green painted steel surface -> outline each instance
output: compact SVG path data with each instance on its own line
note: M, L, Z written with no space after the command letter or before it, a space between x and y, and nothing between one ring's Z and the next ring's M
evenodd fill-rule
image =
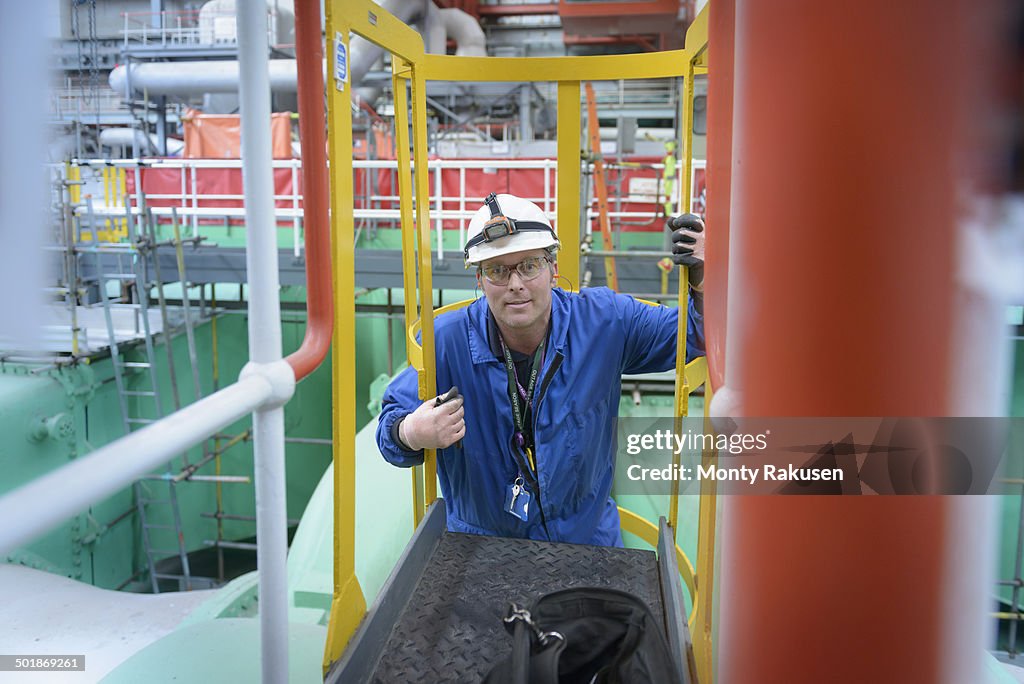
M139 651L101 681L105 684L136 684L140 682L260 682L259 620L239 618L225 618L197 623L182 627L171 634ZM326 635L326 627L293 622L288 629L289 651L289 683L322 683L321 663Z
M411 491L412 470L393 467L383 459L377 447L375 436L378 421L374 419L360 430L356 437L356 533L355 568L367 605L371 605L412 535L414 528ZM310 500L291 546L288 559L289 583L295 609L323 611L320 617L307 613L314 620L325 625L330 605L332 586L333 516L334 485L333 467L329 467Z
M258 616L257 573L252 571L219 588L214 595L191 612L175 632L138 652L107 676L103 682L151 681L155 672L162 673L163 681L258 681L258 620L250 619ZM320 681L319 664L322 658L332 594L333 532L333 468L327 468L309 501L290 548L288 561L289 623L291 682ZM411 471L390 466L380 455L375 442L376 421L371 421L357 434L356 467L356 571L368 605L373 602L412 534ZM171 656L180 649L177 660Z
M4 364L0 366L0 433L5 437L0 442L0 492L4 492L61 466L81 455L88 432L89 417L81 408L81 400L92 396L96 387L91 369L78 369L60 373L52 372L32 374L26 368ZM36 540L31 544L8 555L8 560L31 567L61 574L86 582L94 582L90 536L94 529L88 516L83 514L71 519L68 523ZM60 431L38 430L38 426L54 419L66 428Z
M1018 684L1022 680L1018 678L1024 676L1024 670L1016 666L1012 671L987 652L984 656L984 662L985 684Z
M1013 580L1018 550L1018 530L1022 519L1021 508L1024 503L1024 486L1020 495L1004 495L998 497L1000 534L999 539L998 576L1000 580ZM1024 340L1018 338L1015 342L1015 365L1013 378L1011 382L1012 391L1010 399L1009 416L1024 417ZM1012 599L1012 586L998 586L997 597L1008 606ZM1024 602L1024 592L1018 591L1018 605ZM1023 477L1024 473L1005 473L1011 477ZM1024 643L1024 633L1022 633L1019 643Z
M673 413L673 396L669 394L644 394L638 406L628 394L620 398L619 418L629 418L639 421L646 419L652 420L671 418ZM680 497L678 525L675 541L696 568L699 496L685 495ZM637 514L657 526L660 516L669 517L670 494L619 494L613 485L613 495L618 505ZM651 549L650 545L630 533L624 533L624 543L630 548ZM703 396L691 396L689 404L689 414L693 416L703 415ZM683 586L684 603L688 614L691 609L691 598L687 589Z
M124 435L111 361L107 358L94 358L69 368L36 372L15 364L0 364L0 428L7 437L0 446L0 493L14 488ZM131 486L89 509L42 538L8 555L7 560L71 577L103 588L144 587L146 563ZM358 319L357 424L368 422L369 382L404 359L404 323L366 314ZM208 550L201 559L193 559L193 575L215 576L214 555L206 542L217 538L217 521L207 515L216 512L216 483L194 481L177 484L186 547L190 551ZM299 385L285 410L288 438L331 440L330 358ZM330 443L287 443L288 517L297 522L331 458ZM252 443L247 439L228 449L221 458L220 474L250 477L250 483L222 483L223 513L244 518L255 516ZM243 312L228 312L217 317L219 388L235 381L248 357L247 315ZM184 330L178 330L170 344L181 405L196 400ZM213 393L213 326L209 321L195 327L195 339L201 394ZM165 415L175 408L164 336L158 336L155 352L162 406ZM300 346L305 333L305 310L283 312L283 348L286 355ZM250 541L255 534L255 521L224 519L223 539ZM252 423L248 417L223 430L224 439L207 441L208 452L222 448L227 438L245 433ZM128 397L130 415L157 418L151 397ZM177 544L173 530L153 530L152 547L175 550ZM169 506L150 506L147 521L161 525L172 524ZM128 391L149 390L148 379L138 370L126 374ZM282 289L282 301L301 305L305 300L304 287ZM145 361L143 345L122 345L124 360ZM166 498L168 483L150 479L144 485L154 498ZM220 285L216 292L221 303L239 295L238 286ZM359 301L386 305L387 292L370 292ZM184 464L180 456L159 472L178 473ZM204 451L198 446L187 453L189 463L201 461ZM215 475L217 465L212 461L197 471L198 475ZM392 356L388 358L387 327L392 326ZM168 287L168 297L180 296L180 287L176 294ZM198 288L191 289L194 302L198 300Z

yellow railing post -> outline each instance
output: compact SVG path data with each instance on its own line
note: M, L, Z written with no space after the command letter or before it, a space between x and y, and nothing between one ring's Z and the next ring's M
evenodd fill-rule
M76 182L81 180L81 168L77 165L69 162L65 164L67 181ZM81 185L76 183L68 185L69 199L72 204L77 204L81 203Z
M118 207L123 206L123 199L127 193L126 174L126 170L122 167L115 167L116 176L113 201L111 205ZM117 239L123 239L127 237L127 218L121 218L117 220Z
M332 210L331 214L335 315L332 352L332 410L334 453L334 588L323 662L325 672L340 656L366 611L365 599L354 570L355 534L355 384L354 221L352 148L351 82L337 80L338 75L347 74L350 31L371 40L375 36L397 57L413 62L424 53L420 35L369 0L329 0L326 5L328 52L328 138L331 167L330 173Z
M426 97L426 84L422 70L413 64L411 86L413 125L413 151L415 163L416 222L419 264L419 290L421 301L421 342L423 362L423 371L420 377L420 399L426 400L436 396L436 363L434 343L432 269L432 256L429 210L430 201L427 144ZM432 449L426 449L423 467L423 505L428 506L437 498L436 483L436 452Z
M571 290L578 290L580 286L579 254L580 240L580 204L578 200L580 192L581 145L580 134L581 122L580 81L559 81L557 88L557 209L556 230L560 241L562 254L559 259L559 272L569 281Z
M392 79L394 95L395 141L399 194L403 273L405 326L411 326L419 317L416 297L415 236L413 220L411 177L411 165L409 151L409 123L408 102L406 90L410 73L409 65L397 57L392 62ZM418 466L411 469L414 527L418 526L425 513L423 469ZM421 352L413 337L406 335L407 356L418 373L418 385L424 386L424 374L421 361L416 361L416 355Z
M335 315L332 351L332 404L334 487L335 492L333 594L323 665L325 671L340 655L366 612L365 599L355 573L355 402L356 398L354 236L354 218L352 160L352 128L349 86L329 80L328 90L329 112L329 156L333 167L330 173L334 300ZM333 12L334 3L327 3L328 43L337 34L347 54L350 27L342 14ZM337 53L331 49L331 64Z
M698 534L696 592L691 624L698 680L702 682L712 682L714 677L712 656L715 534L717 499L717 488L714 480L702 480L700 487L700 503L698 511ZM688 29L685 44L689 54L684 79L682 158L684 162L682 185L682 211L689 211L692 199L693 120L694 80L696 74L707 72L708 10L706 6ZM681 416L687 413L687 393L686 381L683 377L682 387L677 380L676 415ZM688 269L682 268L680 272L680 317L682 322L688 303L683 292L688 292ZM711 394L710 382L705 381L705 429L709 434L712 430L707 417ZM713 450L701 453L702 465L717 463L717 454ZM681 328L678 353L685 353L684 328ZM675 488L671 506L674 510L678 505ZM704 370L707 379L706 360Z

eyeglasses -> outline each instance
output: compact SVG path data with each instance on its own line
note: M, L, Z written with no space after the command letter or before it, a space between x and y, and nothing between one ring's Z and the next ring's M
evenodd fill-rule
M540 256L531 256L514 265L510 266L499 264L487 264L480 267L481 274L493 285L506 285L509 281L512 269L518 273L522 281L529 281L538 277L544 269L547 263L551 263L549 258Z

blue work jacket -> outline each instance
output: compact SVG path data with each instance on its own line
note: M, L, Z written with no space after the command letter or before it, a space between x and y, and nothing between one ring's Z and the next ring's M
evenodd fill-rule
M610 496L615 460L615 419L618 413L622 374L664 371L675 367L678 309L649 305L605 288L590 288L579 294L553 289L550 333L540 373L532 415L540 497L546 524L545 531L535 491L524 522L504 509L509 487L520 473L513 451L514 426L508 391L508 377L504 361L496 357L488 341L488 304L482 297L465 308L439 316L435 322L438 394L456 386L464 397L466 432L460 444L437 451L437 469L450 531L600 545L622 545L618 509ZM423 463L423 451L404 451L391 436L394 423L420 406L415 369L407 368L392 381L384 395L376 436L382 455L393 465L409 467ZM704 353L703 319L690 302L687 359Z

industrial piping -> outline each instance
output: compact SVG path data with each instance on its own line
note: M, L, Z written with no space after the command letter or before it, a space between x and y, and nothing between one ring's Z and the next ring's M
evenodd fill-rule
M957 199L974 167L956 163L994 152L974 138L990 102L976 91L994 72L990 46L997 42L996 2L959 3L949 0L896 10L881 0L850 5L794 0L782 12L776 3L736 2L731 237L730 294L737 275L756 285L742 303L729 296L729 355L736 340L742 366L727 368L726 383L741 387L744 416L949 416L954 410L954 362L972 351L954 348L957 241L964 212ZM897 496L724 496L717 679L721 684L894 681L951 683L983 681L981 635L985 634L985 554L978 528L962 534L987 497ZM768 80L764 76L768 54L786 61Z
M332 293L328 207L329 197L326 152L326 122L324 108L324 84L320 71L323 60L320 11L318 1L298 0L295 7L298 79L299 131L302 150L303 209L305 220L305 253L307 261L307 326L302 346L286 358L298 381L310 374L325 358L330 346L334 315Z
M709 377L712 386L716 392L726 384L725 368L728 308L729 240L732 147L733 89L733 41L735 0L715 0L709 7L709 62L712 66L713 75L708 79L707 110L707 162L706 171L708 200L707 207L707 235L704 308Z
M265 40L267 20L263 3L244 2L238 7L237 24L240 77L241 140L247 235L247 267L250 294L249 317L250 362L242 371L277 375L282 383L282 392L253 412L253 429L257 531L257 555L262 682L269 683L288 681L287 513L286 508L284 426L284 404L294 391L295 373L282 358L282 350L273 176L270 132L267 123L271 117L270 91Z

